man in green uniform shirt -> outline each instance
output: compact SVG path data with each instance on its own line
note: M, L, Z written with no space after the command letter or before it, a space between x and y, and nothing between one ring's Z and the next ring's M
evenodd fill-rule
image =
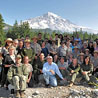
M25 40L25 47L22 52L22 56L25 57L23 56L28 56L30 60L30 62L28 63L32 64L35 56L35 52L33 48L31 48L30 40Z
M17 55L16 60L16 65L14 65L11 67L10 68L8 72L7 77L8 81L15 87L16 93L16 98L21 98L19 97L24 98L24 92L26 88L26 83L28 75L27 70L25 65L24 67L21 63L21 56L19 55Z

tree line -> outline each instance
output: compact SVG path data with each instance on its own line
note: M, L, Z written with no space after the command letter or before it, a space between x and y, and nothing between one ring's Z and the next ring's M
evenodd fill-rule
M54 39L56 33L61 34L64 36L69 35L70 37L73 36L75 37L78 33L79 35L79 37L83 40L87 39L94 40L98 38L98 34L93 34L85 32L82 31L82 29L79 31L75 31L71 33L65 32L61 33L60 31L55 31L55 30L50 33L48 29L44 30L45 31L41 30L36 30L32 29L29 27L29 23L25 22L23 24L22 20L19 25L17 21L16 20L13 26L8 31L4 31L4 23L5 25L4 20L1 14L0 15L0 43L1 41L3 45L5 40L5 39L9 37L12 37L10 38L14 39L18 38L19 39L23 37L25 38L27 35L31 38L34 36L38 36L37 35L39 32L42 33L43 39L45 38L49 38L51 35Z

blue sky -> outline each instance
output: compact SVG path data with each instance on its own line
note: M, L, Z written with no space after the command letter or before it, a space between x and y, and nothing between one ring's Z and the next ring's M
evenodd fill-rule
M20 20L23 20L31 18L38 16L40 16L48 12L52 12L66 19L68 19L72 22L78 25L89 27L93 29L97 29L98 31L98 0L0 0L0 12L2 15L5 22L9 24L13 25L16 19L19 23Z

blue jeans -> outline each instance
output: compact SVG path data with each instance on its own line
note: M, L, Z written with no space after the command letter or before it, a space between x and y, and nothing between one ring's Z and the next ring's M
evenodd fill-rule
M57 87L57 80L55 76L54 75L50 75L46 73L43 74L43 75L46 82L46 84L50 84L50 85L55 87L56 85Z

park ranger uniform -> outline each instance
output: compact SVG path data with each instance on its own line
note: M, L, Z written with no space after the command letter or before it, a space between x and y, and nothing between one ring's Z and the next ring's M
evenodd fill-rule
M22 52L22 56L25 57L23 56L28 56L31 61L29 62L32 64L35 56L35 52L34 49L30 48L24 48Z
M36 55L39 55L41 52L41 47L37 42L36 44L32 43L31 46L34 50Z
M23 92L24 92L26 88L26 83L28 76L27 70L25 65L24 67L21 63L20 66L12 65L14 66L10 67L9 72L8 70L7 78L10 83L15 87L16 92L20 92L18 91Z

